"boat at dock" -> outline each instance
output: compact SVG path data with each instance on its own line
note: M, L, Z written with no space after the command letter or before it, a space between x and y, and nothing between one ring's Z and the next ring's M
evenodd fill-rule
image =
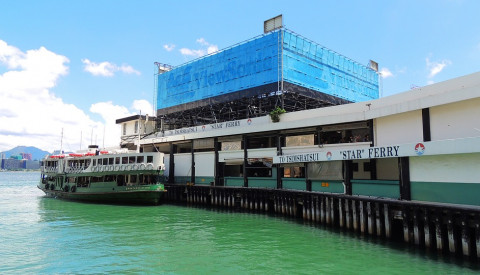
M89 151L67 154L48 155L41 163L41 177L38 187L48 196L64 199L100 203L157 205L162 203L162 199L166 191L161 180L164 172L163 153L150 152L136 153L124 149L109 151L99 151L97 146L89 146Z

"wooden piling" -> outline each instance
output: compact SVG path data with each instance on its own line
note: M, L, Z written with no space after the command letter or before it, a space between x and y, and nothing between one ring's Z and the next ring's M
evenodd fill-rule
M411 241L410 236L409 219L409 214L406 208L405 207L402 211L403 223L403 230L404 242L408 243Z
M447 230L448 238L449 250L451 253L455 253L456 251L456 247L455 232L454 227L453 220L451 216L449 216L447 220Z
M358 232L359 228L359 221L358 208L357 210L358 205L356 201L354 200L353 200L351 205L352 209L353 227L354 231L357 232Z
M374 232L375 224L374 226L375 220L373 216L375 214L373 214L374 212L372 208L372 204L369 202L367 202L367 207L368 225L368 234L373 236Z
M391 217L389 209L388 204L384 204L384 223L385 233L385 237L390 238L391 238Z
M436 218L435 219L436 240L436 244L437 250L442 251L444 246L443 243L443 236L442 219L441 214L437 214Z
M344 205L342 199L339 199L339 224L340 228L343 228L344 226Z
M470 248L470 239L469 228L467 222L466 217L462 217L461 223L462 233L461 231L462 245L462 252L464 256L470 256L471 253Z
M382 236L383 230L383 219L381 219L381 215L382 213L380 207L380 205L377 201L375 204L375 216L376 232L378 237Z
M366 232L367 221L364 209L364 202L362 201L359 202L359 206L360 224L360 230L362 234Z

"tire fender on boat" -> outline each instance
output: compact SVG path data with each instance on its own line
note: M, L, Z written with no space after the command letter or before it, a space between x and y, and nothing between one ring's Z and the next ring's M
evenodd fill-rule
M137 164L133 164L132 166L132 170L138 170L138 165Z
M139 169L141 170L145 170L146 167L145 164L144 165L143 163L139 165Z
M147 169L152 170L153 170L154 167L153 164L149 163L148 165L147 163Z
M126 171L130 171L131 170L131 166L130 165L126 165L125 168Z
M116 165L115 168L114 166L115 171L119 171L120 167Z

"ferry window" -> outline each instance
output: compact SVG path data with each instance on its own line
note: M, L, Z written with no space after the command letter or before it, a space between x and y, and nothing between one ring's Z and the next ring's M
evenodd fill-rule
M135 175L130 175L130 183L135 184L137 181L137 176Z
M122 164L127 164L128 162L128 158L126 157L122 157Z
M147 163L152 163L153 161L153 156L147 156Z
M137 159L137 163L143 163L144 161L144 157L142 156L138 156Z
M117 177L117 186L124 186L125 184L125 176L127 175L120 175L118 176Z
M224 168L224 176L227 177L241 177L242 175L243 169L243 165L225 165Z
M345 138L343 137L342 136L342 131L330 131L328 132L322 132L321 135L321 144L328 144L345 143L347 142Z
M289 136L285 137L286 148L287 147L298 146L309 146L314 145L315 137L314 139L314 134L309 134L311 135L303 135Z
M248 147L249 149L266 148L276 147L276 139L273 137L265 137L261 136L263 137L252 137L248 138Z
M134 130L135 128L135 133L138 133L138 124L139 126L138 121L135 121L135 126Z
M115 164L120 164L120 157L116 157L115 160Z
M249 161L247 164L246 169L247 177L271 177L272 175L272 168L271 170L272 163L271 159L249 159Z
M103 165L108 165L108 160L109 159L105 158L103 160Z
M93 166L96 166L96 159L93 159Z
M91 177L91 182L102 182L103 180L103 176L94 176L96 177Z
M135 156L131 156L130 158L129 156L129 163L135 163Z
M114 158L110 158L108 159L109 161L109 165L113 165L114 163Z
M303 167L285 167L284 170L284 176L282 177L289 178L304 178L305 176L305 168Z

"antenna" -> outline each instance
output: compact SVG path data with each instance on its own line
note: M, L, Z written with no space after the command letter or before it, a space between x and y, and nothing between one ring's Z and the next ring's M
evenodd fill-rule
M105 126L104 124L103 138L103 145L102 145L104 149L105 147Z
M62 126L61 137L61 141L60 154L62 154L63 150L63 128Z

